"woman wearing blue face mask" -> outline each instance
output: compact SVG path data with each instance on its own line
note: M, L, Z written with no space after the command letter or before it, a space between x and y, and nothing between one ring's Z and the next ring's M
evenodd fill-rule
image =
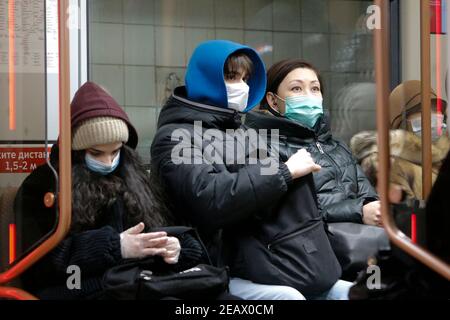
M72 222L68 236L51 252L26 272L23 278L26 289L43 299L80 299L95 298L101 296L103 288L103 276L106 270L121 263L125 260L154 256L173 268L184 270L197 264L203 255L201 246L195 239L186 234L178 238L165 232L150 232L151 228L161 228L170 222L170 215L164 205L161 194L143 166L135 150L138 140L137 134L124 111L110 95L96 84L88 82L78 90L71 104L72 146ZM20 219L37 228L47 225L46 230L51 230L51 225L54 221L54 208L46 208L42 200L47 192L56 192L53 171L47 164L36 169L23 183L16 198L15 210ZM81 290L69 290L66 285L67 269L69 265L77 265L82 270ZM54 145L50 157L50 163L58 172L58 145ZM27 226L22 239L30 244L37 240Z
M315 162L323 168L319 171L314 173L314 181L322 214L325 220L329 222L353 222L374 225L381 225L380 205L375 191L352 155L348 147L341 142L333 138L329 124L329 120L323 106L323 83L317 70L310 64L297 59L279 61L268 70L267 77L268 84L265 97L262 102L262 108L265 112L252 113L247 116L246 124L254 128L280 129L280 159L285 159L300 149L306 149L312 156Z

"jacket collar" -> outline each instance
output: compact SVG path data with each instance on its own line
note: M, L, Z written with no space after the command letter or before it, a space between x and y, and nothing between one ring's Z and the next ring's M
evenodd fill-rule
M278 129L281 136L285 136L290 140L296 140L309 142L316 140L324 142L331 138L332 136L329 124L329 117L326 112L318 121L313 129L309 128L287 118L275 116L266 111L254 111L247 114L245 124L256 129Z
M390 137L391 155L414 163L420 165L422 164L422 139L415 135L415 134L405 130L399 129L390 131ZM438 140L432 143L432 163L441 163L445 158L450 147L450 141L447 135L442 135Z
M204 128L214 128L222 130L229 129L235 129L241 127L241 117L243 114L237 111L225 108L218 107L211 105L195 102L188 99L186 93L186 87L177 87L161 111L158 122L158 128L167 124L183 124L187 123L194 124L195 121L201 121Z

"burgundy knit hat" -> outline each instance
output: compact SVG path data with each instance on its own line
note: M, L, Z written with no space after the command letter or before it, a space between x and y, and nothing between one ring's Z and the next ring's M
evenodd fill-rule
M84 140L80 145L80 139L79 130L81 126L88 127L88 125L92 125L92 119L97 118L103 125L107 124L106 128L114 128L114 130L123 130L120 124L121 121L110 121L114 118L122 120L128 128L128 138L125 144L134 149L136 148L138 141L138 136L136 131L126 114L116 101L108 93L95 83L91 82L87 82L79 88L74 97L71 104L71 125L73 132L73 138L75 138L78 145L76 149L83 149L86 145ZM103 144L102 137L99 137L99 144Z

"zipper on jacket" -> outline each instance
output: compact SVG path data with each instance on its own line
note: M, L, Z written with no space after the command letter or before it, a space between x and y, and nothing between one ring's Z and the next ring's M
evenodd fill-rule
M321 154L325 154L321 145L319 141L316 141L316 145L318 149Z
M340 166L334 161L332 157L325 153L322 146L319 141L316 141L316 145L320 153L325 155L335 167L339 172L341 175L342 173ZM338 178L337 180L339 180Z
M234 111L233 117L235 121L240 123L241 125L244 121L241 119L243 118L243 114L242 114L239 112L235 110Z
M335 162L331 156L324 152L323 147L316 137L315 143L314 143L320 154L324 155L330 162L333 166L338 171L341 176L342 174L342 172L340 166ZM336 180L336 184L341 190L342 188L342 184L338 176L337 175L335 179Z
M315 222L310 225L309 226L299 230L293 232L284 236L280 237L280 238L275 240L267 245L267 248L270 252L271 251L273 247L282 242L286 241L286 240L304 233L311 230L312 229L322 222L322 220L320 217L318 221L314 220Z

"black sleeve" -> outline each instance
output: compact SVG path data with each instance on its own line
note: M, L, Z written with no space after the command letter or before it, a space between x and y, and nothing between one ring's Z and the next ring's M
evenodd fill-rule
M91 230L78 233L70 236L64 240L44 258L49 266L56 272L66 274L67 267L71 265L75 265L79 267L84 277L103 273L107 269L115 265L122 259L120 245L120 234L108 225L99 229Z
M346 151L351 159L355 167L356 175L357 190L358 190L357 194L357 198L363 200L363 205L374 201L379 200L378 194L372 185L361 167L358 163L351 150L345 143L338 141L339 145L343 147Z
M176 270L182 271L193 267L198 264L206 262L205 256L204 255L204 251L199 241L197 241L191 234L185 233L177 237L180 242L181 250L178 262L176 266Z
M449 211L450 199L448 194L448 190L450 185L450 152L448 154L442 165L438 176L427 201L425 219L425 226L426 244L430 251L450 264L450 236L448 235L450 228L450 216Z
M121 259L120 244L120 235L111 227L107 226L102 228L78 233L71 234L43 258L38 264L47 268L58 274L66 274L67 267L71 265L78 265L84 275L94 274L100 272L113 265ZM20 188L15 200L15 211L17 219L21 221L20 226L21 237L25 245L31 245L52 229L56 222L56 211L55 207L51 208L44 207L43 199L46 192L53 192L56 188L55 179L49 167L46 165L35 170L24 182Z
M22 279L25 288L43 299L57 299L80 298L94 293L102 289L102 278L105 271L109 268L116 265L121 261L120 242L120 236L112 227L107 226L100 229L92 230L83 232L69 236L50 252L23 274ZM67 290L66 283L70 274L68 266L75 266L79 268L82 281L82 286L81 290Z
M354 164L356 173L357 195L356 199L347 199L322 208L322 212L324 219L328 222L348 222L363 223L363 219L362 207L368 203L379 199L377 194L364 173L361 167L357 163L350 150L344 143L338 142L340 146L345 149Z
M374 188L363 171L360 165L356 164L357 173L358 189L358 197L359 199L363 199L363 205L367 204L367 203L379 200L379 197Z
M356 198L358 199L348 199L327 206L322 209L322 214L325 221L330 222L346 222L363 223L362 217L362 213L363 199Z
M359 165L356 164L358 192L356 199L347 199L323 208L322 212L324 219L328 222L348 222L363 223L363 214L362 209L364 205L373 201L377 201L379 199L377 194L367 178Z
M203 263L209 264L210 262L208 255L204 246L201 242L200 237L196 230L190 227L182 226L166 226L162 227L153 228L146 231L151 232L157 232L162 231L166 232L168 236L175 237L179 240L181 249L179 258L178 263L172 266L175 271L180 271L188 269L193 267L196 265Z
M152 168L166 187L170 197L176 199L178 206L186 208L186 213L190 215L188 218L200 228L213 229L218 229L235 224L252 217L259 218L267 212L267 208L275 204L287 190L292 178L287 166L283 163L279 163L273 174L261 175L262 164L258 163L246 165L234 172L227 171L223 165L220 170L215 165L206 163L198 158L200 164L175 164L171 158L172 148L177 144L171 140L170 136L162 137L157 136L152 146ZM198 149L200 158L202 153ZM197 152L193 152L194 158Z

